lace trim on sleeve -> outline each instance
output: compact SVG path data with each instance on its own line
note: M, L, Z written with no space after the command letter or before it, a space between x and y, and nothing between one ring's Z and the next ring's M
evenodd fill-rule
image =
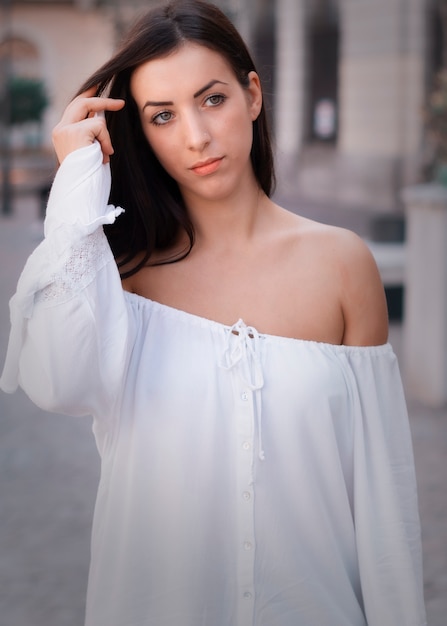
M48 285L36 294L36 302L43 303L50 306L64 302L81 291L92 282L96 275L113 257L106 237L102 229L100 228L71 246L67 252L61 266L59 261L57 270L52 274Z

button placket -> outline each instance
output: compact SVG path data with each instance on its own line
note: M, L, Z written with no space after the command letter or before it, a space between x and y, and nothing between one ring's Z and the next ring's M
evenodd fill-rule
M254 619L255 592L254 587L254 567L256 548L254 529L254 508L255 496L253 480L255 444L254 440L257 420L259 436L259 457L263 459L260 425L261 417L260 390L263 385L263 378L259 355L259 336L255 330L248 327L240 321L229 330L227 342L221 365L231 373L235 404L235 425L237 443L236 448L236 465L238 502L236 503L237 517L237 573L238 595L237 614L235 626L252 626Z
M238 412L236 421L238 442L237 451L237 486L240 496L240 500L237 508L238 512L238 566L239 600L237 626L251 625L253 621L254 609L254 567L255 549L254 526L254 493L253 488L254 438L253 417L254 407L253 392L244 389L239 393ZM235 384L241 381L236 377Z

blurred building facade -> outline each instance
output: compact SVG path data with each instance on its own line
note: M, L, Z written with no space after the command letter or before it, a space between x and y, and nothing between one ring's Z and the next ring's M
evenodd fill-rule
M42 134L44 145L51 146L51 130L59 120L62 112L84 79L105 60L113 50L114 42L113 18L110 11L98 8L94 3L83 1L36 1L2 0L0 18L0 49L10 52L9 70L12 75L28 78L39 79L44 82L50 103L45 113Z
M235 22L252 50L262 78L276 143L280 184L306 198L389 212L400 210L400 189L421 179L424 138L421 110L434 72L440 61L441 32L435 0L216 0ZM0 24L0 50L10 50L12 73L41 78L45 83L50 101L45 117L43 133L44 143L50 146L50 133L68 102L86 77L110 56L122 31L138 12L153 4L152 0L48 0L3 0Z
M390 211L399 209L401 188L420 180L423 165L424 141L422 109L435 70L440 62L441 33L437 2L430 0L313 0L298 2L291 0L276 0L276 63L277 71L275 113L276 137L285 165L296 172L296 184L303 195L354 206Z

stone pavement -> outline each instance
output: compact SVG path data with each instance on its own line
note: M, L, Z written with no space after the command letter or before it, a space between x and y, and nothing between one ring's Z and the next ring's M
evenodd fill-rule
M78 419L53 415L40 411L20 392L11 396L0 393L0 626L82 626L88 566L90 531L99 467L89 419ZM423 406L411 396L411 389L407 389L407 395L416 461L423 537L426 600L429 626L447 626L447 408L435 410ZM9 329L8 302L26 258L42 237L42 225L38 218L38 198L20 197L15 200L14 217L0 217L0 361L2 366ZM321 208L315 218L361 229L360 217L343 213L331 215L329 221ZM398 355L402 354L402 336L400 323L391 326L390 339Z

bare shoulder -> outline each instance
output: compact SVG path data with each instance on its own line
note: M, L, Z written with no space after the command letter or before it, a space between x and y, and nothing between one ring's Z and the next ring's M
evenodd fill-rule
M336 262L341 272L348 278L354 279L361 276L364 272L375 274L378 272L376 263L371 251L363 239L353 231L343 228L327 225L313 223L314 236L320 239L321 244L325 243L328 253L333 255L333 262Z
M378 268L372 252L362 238L350 230L319 223L309 219L293 215L290 220L291 249L299 251L300 262L302 262L303 252L318 274L326 277L323 283L339 301L343 317L344 327L342 343L348 345L381 345L388 340L388 317L385 293Z
M348 345L380 345L388 341L388 317L387 306L384 288L376 262L371 251L363 239L353 232L345 229L333 227L327 227L322 235L330 243L329 249L339 282L340 294L344 320L344 327L343 344Z
M298 244L315 250L326 259L343 267L350 268L353 262L361 262L366 265L366 269L374 269L375 261L368 247L360 236L352 231L312 220L292 213L281 208L285 227L289 236L290 244L294 247Z

